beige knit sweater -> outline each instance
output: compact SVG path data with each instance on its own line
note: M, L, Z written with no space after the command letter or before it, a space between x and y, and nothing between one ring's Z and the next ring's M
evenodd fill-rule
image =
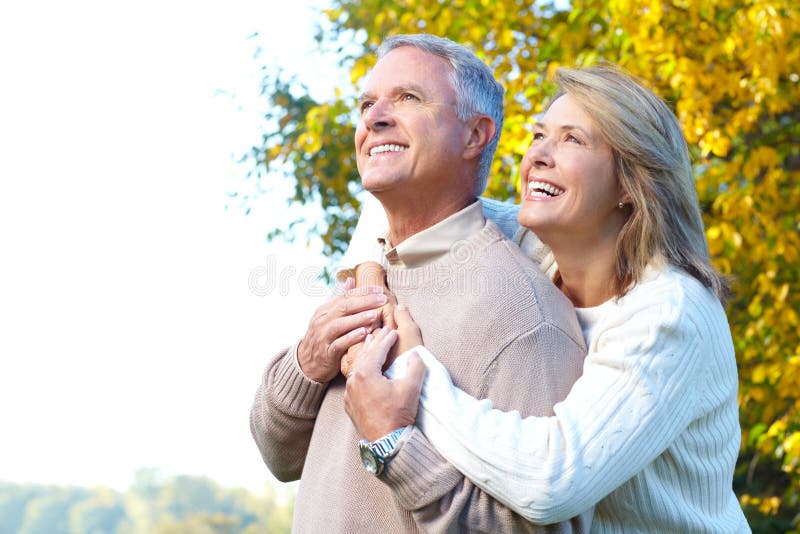
M301 480L295 508L294 525L295 532L588 532L591 513L548 527L534 527L466 479L437 453L419 430L415 429L379 479L367 473L360 463L357 444L360 438L343 408L344 378L340 376L327 385L312 382L303 375L296 362L296 345L277 355L267 366L251 412L251 431L269 469L281 480ZM573 382L580 376L585 349L582 334L571 304L517 247L504 238L494 224L488 221L483 230L454 247L448 256L416 269L389 267L386 273L390 288L408 308L420 327L427 348L441 356L456 385L478 398L490 398L499 409L519 409L522 415L552 415L552 406L566 396Z

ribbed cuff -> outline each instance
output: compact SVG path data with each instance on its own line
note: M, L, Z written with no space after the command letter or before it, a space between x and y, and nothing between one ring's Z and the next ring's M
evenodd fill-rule
M397 453L389 462L381 478L393 492L398 503L403 509L412 510L425 506L437 500L450 491L463 479L463 475L445 460L433 447L418 428L413 427L412 431Z
M314 417L318 411L323 396L327 388L327 384L320 383L307 378L300 368L297 359L297 352L298 342L291 346L276 365L272 373L272 386L273 392L272 399L280 410L289 415L303 418Z

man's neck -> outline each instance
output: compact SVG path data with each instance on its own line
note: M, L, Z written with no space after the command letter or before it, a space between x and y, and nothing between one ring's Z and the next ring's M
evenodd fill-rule
M410 237L431 227L467 207L475 201L475 197L470 195L464 195L460 197L455 197L430 204L429 199L421 199L417 202L400 204L396 206L389 202L382 202L389 222L389 238L391 245L395 247Z

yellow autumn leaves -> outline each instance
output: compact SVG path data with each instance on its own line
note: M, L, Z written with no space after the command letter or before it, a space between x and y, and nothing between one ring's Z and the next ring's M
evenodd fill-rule
M342 58L356 87L374 62L373 51L388 34L426 32L445 36L472 48L488 63L506 89L506 119L487 194L505 198L517 189L519 159L530 143L530 125L552 94L550 76L556 67L612 61L638 77L667 101L679 118L693 156L697 190L704 214L712 262L724 273L733 276L736 295L727 307L740 371L740 401L743 441L736 482L742 505L752 514L772 514L787 530L798 529L796 511L800 506L800 212L800 2L793 0L581 0L528 3L515 0L334 0L324 17L321 41L335 47L348 42L349 58ZM343 248L356 213L352 192L358 179L352 159L352 128L355 87L348 87L332 102L314 102L295 97L284 109L285 127L264 149L266 163L270 157L289 163L297 186L295 200L319 202L326 210L327 228L320 231L330 252Z

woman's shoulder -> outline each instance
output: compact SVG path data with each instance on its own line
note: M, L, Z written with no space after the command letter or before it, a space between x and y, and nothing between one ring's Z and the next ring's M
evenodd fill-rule
M628 317L650 316L651 320L657 317L659 321L675 324L680 322L707 323L712 322L723 323L727 329L727 320L721 304L714 294L699 281L681 269L673 266L661 266L651 265L646 270L641 280L624 296L616 301L617 312Z
M666 266L650 265L645 270L641 279L623 298L636 301L666 300L674 305L689 306L701 303L720 303L713 293L698 280L680 268L673 266Z
M613 346L615 352L621 355L661 354L670 355L680 354L683 361L705 354L713 354L712 361L734 361L731 357L733 351L728 322L724 310L716 297L694 278L679 269L667 267L662 269L649 268L642 280L624 296L611 302L592 330L591 337L587 342L590 352L605 353L607 348Z
M517 216L519 209L519 205L482 197L480 199L482 210L485 218L494 222L506 238L513 240L515 236L521 228L517 220Z

